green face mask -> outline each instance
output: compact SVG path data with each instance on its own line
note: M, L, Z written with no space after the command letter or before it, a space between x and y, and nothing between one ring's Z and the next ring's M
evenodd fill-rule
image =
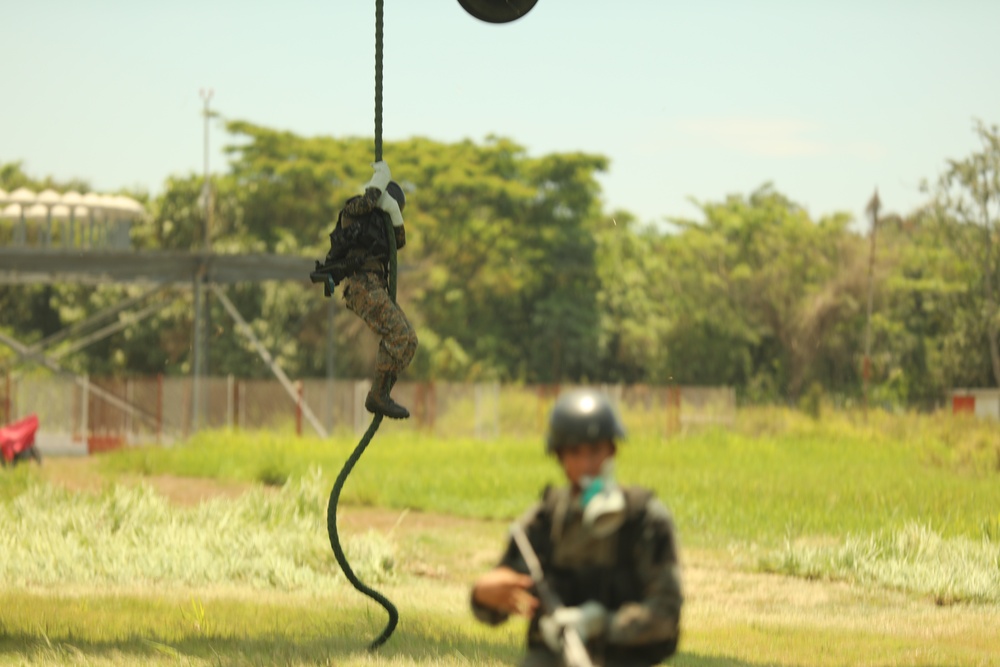
M593 498L602 492L606 486L606 481L603 474L595 477L585 476L581 479L582 492L581 493L581 507L586 508Z
M583 508L583 527L594 536L600 538L608 536L618 530L624 521L626 508L624 494L614 478L614 458L609 458L603 464L599 475L595 477L585 477L581 479L581 504Z

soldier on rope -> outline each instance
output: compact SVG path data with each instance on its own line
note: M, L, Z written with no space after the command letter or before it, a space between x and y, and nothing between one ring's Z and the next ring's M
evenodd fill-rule
M409 418L408 410L394 401L389 394L400 372L408 366L413 357L418 343L416 333L402 310L391 298L388 289L390 247L386 227L386 217L391 221L397 248L402 249L407 241L402 213L406 202L402 188L393 180L388 166L383 160L373 164L374 172L362 195L350 198L340 213L334 230L330 235L331 247L323 264L318 263L311 276L314 282L325 282L328 297L336 285L344 282L343 297L348 308L358 315L381 340L375 360L376 375L364 405L368 411L395 419Z

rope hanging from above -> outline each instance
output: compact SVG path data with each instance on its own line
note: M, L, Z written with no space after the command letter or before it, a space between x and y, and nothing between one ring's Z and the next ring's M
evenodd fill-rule
M384 15L383 0L376 0L376 14L375 19L376 23L375 44L375 91L374 144L375 162L381 161L383 157L382 132L382 113L383 105L382 95L383 73L383 27Z
M368 429L346 462L336 480L330 495L328 506L328 533L335 557L346 577L356 589L379 603L388 612L388 621L382 632L369 646L370 651L376 649L387 641L397 625L399 616L396 607L383 595L361 582L350 567L340 543L337 521L337 508L343 484L378 430L384 416L380 414L375 414ZM384 19L383 0L375 0L376 9L375 18L376 29L375 40L375 162L382 161L382 90L383 24ZM395 235L391 221L387 218L385 223L389 246L389 296L395 303L397 287L397 251Z

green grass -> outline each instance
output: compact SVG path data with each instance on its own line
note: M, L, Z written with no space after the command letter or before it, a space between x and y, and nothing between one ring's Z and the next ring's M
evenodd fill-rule
M35 467L32 463L31 465L21 465L0 469L0 502L9 501L24 492L29 486L34 474L36 471Z
M365 650L385 621L383 612L366 604L360 596L348 593L307 597L279 594L221 597L194 592L186 593L171 592L155 596L113 595L70 596L0 591L0 664L83 665L269 665L472 664L495 665L512 663L519 650L517 625L495 631L472 622L465 608L425 609L415 613L409 605L390 641L375 654Z
M393 432L391 426L383 426L352 472L342 494L342 501L349 504L418 509L479 518L511 518L521 513L547 482L559 482L561 472L541 455L541 445L520 441L483 442L471 439L442 440L421 434ZM330 486L357 444L358 438L340 438L324 441L310 437L283 436L275 434L206 432L183 445L168 448L150 447L117 452L101 457L106 471L175 475L258 482L296 478L319 466Z
M74 595L0 590L0 665L226 665L333 665L350 667L376 665L514 665L521 651L524 625L520 620L495 629L475 624L463 605L466 589L452 585L434 586L419 584L396 585L387 592L401 608L400 624L390 641L373 654L365 649L384 624L384 615L351 591L321 595L279 593L220 595L212 591L170 591L154 594ZM681 667L748 667L752 665L870 665L874 666L995 665L994 627L1000 615L976 614L966 608L909 610L897 600L869 599L864 618L851 618L852 607L827 609L844 615L779 615L763 608L743 617L696 598L689 601L680 652L669 663Z
M720 546L747 541L773 546L804 536L833 536L880 531L918 523L947 537L996 538L1000 520L1000 470L990 464L1000 446L1000 437L970 420L874 415L868 426L832 418L817 423L788 412L767 412L767 420L752 413L739 430L709 430L667 440L639 436L624 443L618 459L621 479L652 487L672 509L686 542L699 546ZM351 474L342 496L345 503L419 509L471 517L510 519L520 514L547 483L561 483L561 472L554 460L543 455L540 440L445 440L393 429L384 425ZM185 445L169 448L140 448L112 454L101 459L107 470L192 476L251 481L298 478L317 465L330 485L356 444L356 438L327 440L289 436L213 432L202 434Z
M1000 602L996 553L1000 528L1000 441L988 423L948 416L897 416L874 412L864 421L857 415L832 414L820 422L790 411L745 411L737 428L705 430L669 439L637 436L623 444L618 460L621 479L654 488L674 513L683 545L731 550L745 566L797 576L843 578L900 588L943 600ZM344 503L415 509L470 517L512 519L533 501L546 483L559 483L562 475L554 460L543 455L540 441L521 439L482 441L465 438L449 440L393 430L390 424L378 434L350 476L342 497ZM108 469L247 480L298 479L312 466L319 465L329 486L356 443L352 437L327 441L266 434L205 433L180 447L136 449L108 456L103 462ZM914 534L922 536L918 559L900 554L889 547Z
M0 665L496 665L513 663L521 650L523 623L492 629L474 623L466 607L468 583L497 558L506 521L522 512L547 482L560 482L560 469L542 454L541 438L481 442L470 439L441 440L386 425L357 465L344 490L342 513L360 515L363 505L397 508L404 527L424 516L405 508L501 521L475 521L408 531L353 529L343 535L353 569L400 607L401 623L390 642L375 654L364 649L385 624L384 611L346 585L332 558L326 534L326 505L332 481L357 442L354 437L328 441L271 434L206 433L179 447L123 450L97 459L108 484L97 492L72 493L43 481L44 469L25 467L0 473ZM690 667L770 665L995 665L995 628L1000 626L1000 481L994 425L942 416L827 415L819 422L788 411L743 411L736 429L694 432L666 440L637 434L621 447L620 478L654 487L676 516L683 556L693 568L680 653L671 664ZM116 478L134 473L191 476L256 482L245 495L188 506L171 504L144 485Z

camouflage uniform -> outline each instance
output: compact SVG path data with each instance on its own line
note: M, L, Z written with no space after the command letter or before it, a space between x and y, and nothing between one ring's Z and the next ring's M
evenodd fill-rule
M360 264L357 272L344 279L343 297L348 308L357 314L381 340L376 358L376 369L380 372L398 373L407 367L412 359L418 343L416 333L400 307L390 297L388 291L389 247L385 232L389 215L376 206L382 193L379 189L368 187L363 195L349 199L342 210L333 234L337 236L338 230L354 239L347 248L340 246L337 251ZM394 227L397 249L402 249L406 242L404 226ZM350 229L359 224L362 229Z
M638 667L656 664L676 651L682 597L677 547L673 521L667 509L650 491L637 487L624 487L627 510L625 522L618 531L602 539L589 536L583 526L579 494L568 487L547 490L542 500L519 519L540 560L547 580L565 605L573 607L593 599L603 604L610 614L606 633L586 643L594 664L610 667ZM540 608L529 625L527 654L521 663L522 667L556 667L562 664L561 657L548 649L539 630ZM499 565L527 575L528 569L515 544L511 541ZM494 625L504 622L508 615L472 601L474 615L483 622Z

